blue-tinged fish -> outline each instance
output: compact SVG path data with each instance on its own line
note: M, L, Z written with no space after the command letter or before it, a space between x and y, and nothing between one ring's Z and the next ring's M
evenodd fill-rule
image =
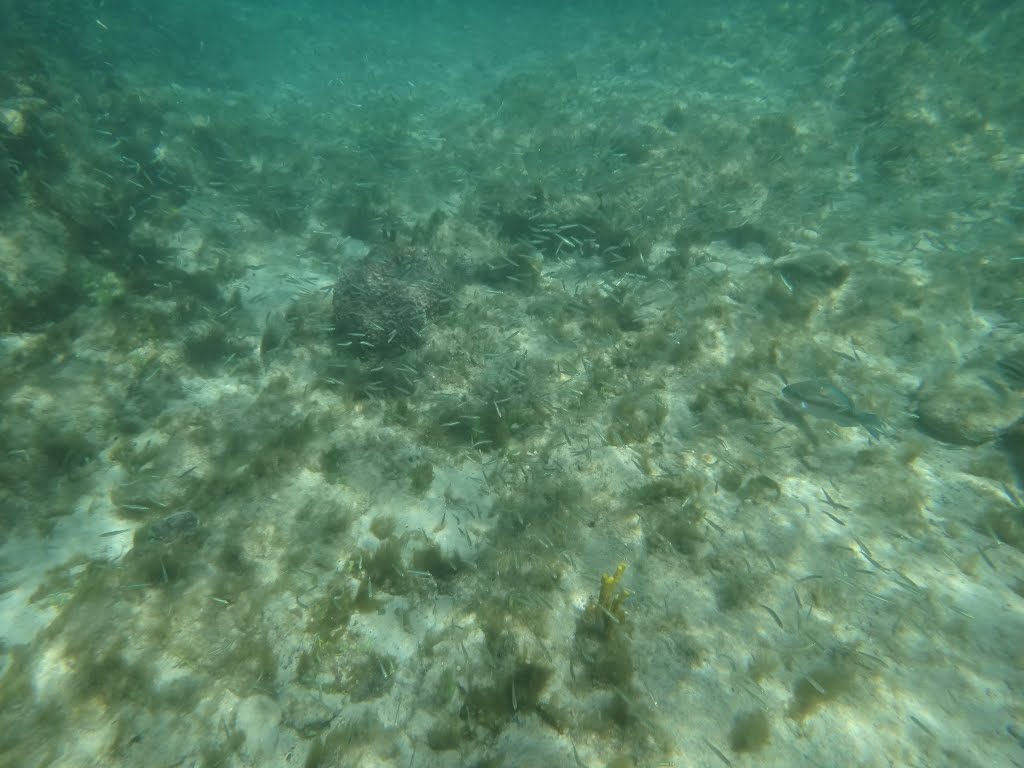
M842 426L862 426L874 439L879 439L886 422L876 415L857 409L851 398L829 382L820 380L809 380L791 384L783 388L782 393L783 397L802 411L816 417L828 419Z

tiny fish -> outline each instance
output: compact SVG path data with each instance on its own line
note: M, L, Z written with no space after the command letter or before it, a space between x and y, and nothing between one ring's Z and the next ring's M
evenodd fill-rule
M787 400L797 406L800 410L816 417L828 419L842 426L862 426L875 440L880 438L880 430L885 427L884 421L876 415L857 409L850 397L829 382L818 380L811 380L794 383L783 388L782 395Z

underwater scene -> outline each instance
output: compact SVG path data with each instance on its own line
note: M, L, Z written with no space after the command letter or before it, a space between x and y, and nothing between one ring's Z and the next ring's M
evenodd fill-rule
M987 0L516 2L0 1L0 768L140 767L455 768L1012 768L1024 763L1024 3Z

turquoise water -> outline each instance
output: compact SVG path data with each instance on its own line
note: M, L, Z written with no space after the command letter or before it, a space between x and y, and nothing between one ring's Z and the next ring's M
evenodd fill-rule
M1005 3L815 3L461 4L61 4L3 5L0 54L0 766L824 766L1024 766L1024 336L1022 5Z

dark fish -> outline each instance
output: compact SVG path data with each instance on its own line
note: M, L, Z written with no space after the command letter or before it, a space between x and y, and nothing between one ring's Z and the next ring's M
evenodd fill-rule
M851 398L829 382L818 380L810 380L795 383L784 387L782 391L783 397L802 411L816 417L828 419L842 426L862 426L874 439L880 439L881 431L885 426L884 421L876 415L857 409Z

